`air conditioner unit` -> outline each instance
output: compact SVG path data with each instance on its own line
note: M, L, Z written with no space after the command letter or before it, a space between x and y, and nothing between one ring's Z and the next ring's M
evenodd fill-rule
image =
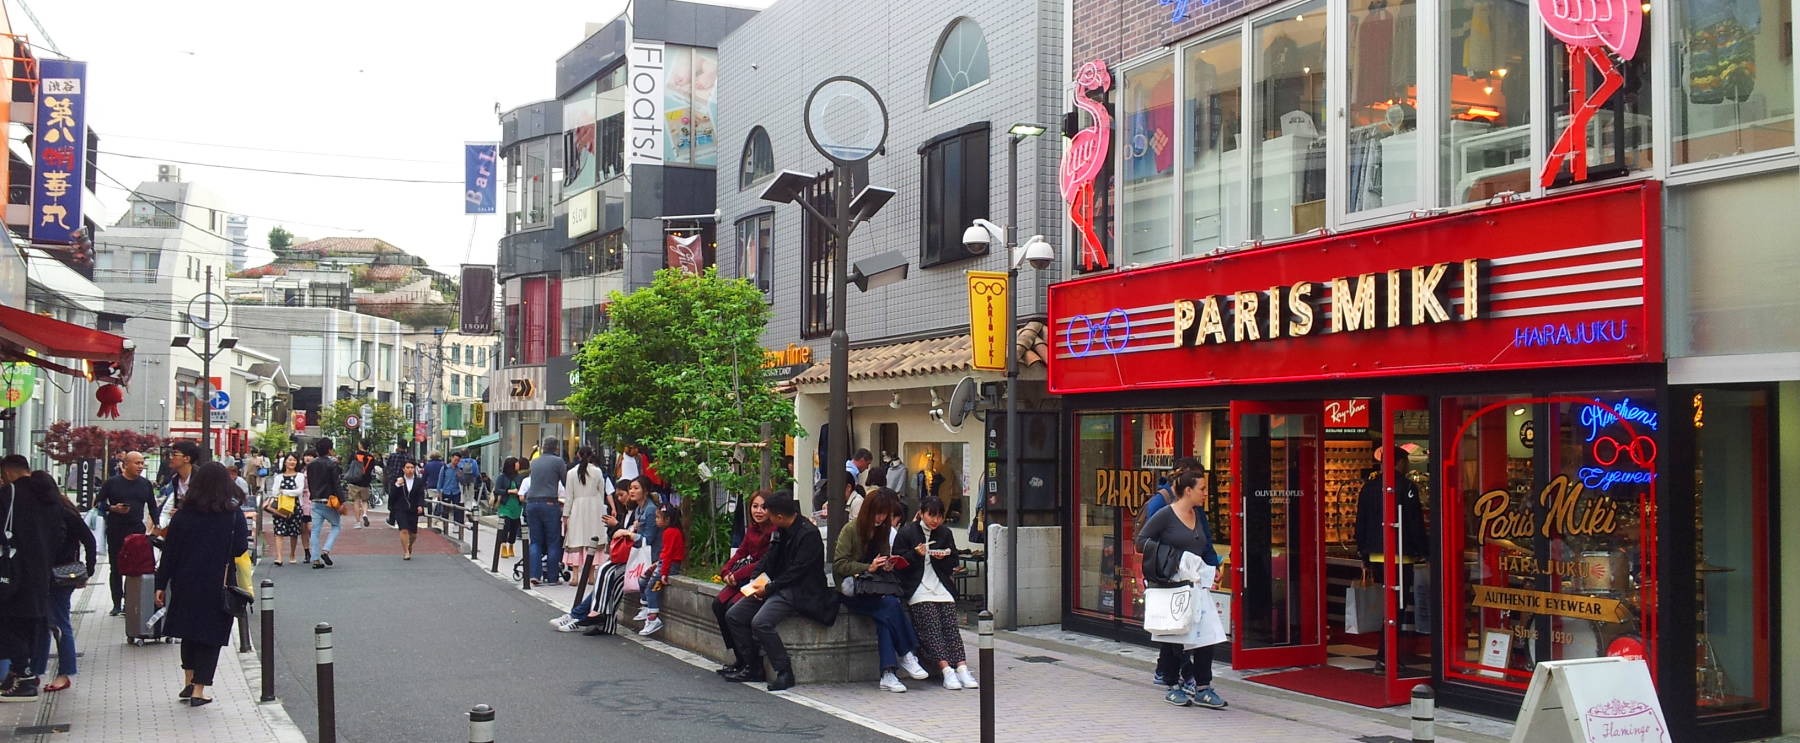
M180 170L177 166L168 164L163 164L158 166L158 178L159 182L178 182L180 179Z

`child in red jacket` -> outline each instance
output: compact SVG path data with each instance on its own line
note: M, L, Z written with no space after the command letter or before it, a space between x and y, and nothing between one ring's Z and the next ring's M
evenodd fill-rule
M649 636L662 629L663 625L659 615L660 601L665 582L668 577L679 573L686 555L685 542L680 511L675 505L664 505L657 509L655 523L660 532L661 552L657 559L644 574L640 589L644 604L649 613L640 635Z

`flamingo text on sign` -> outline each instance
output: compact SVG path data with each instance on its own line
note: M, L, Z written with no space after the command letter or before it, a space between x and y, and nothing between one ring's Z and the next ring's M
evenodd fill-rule
M1110 158L1112 120L1105 103L1092 96L1097 93L1103 98L1112 85L1112 79L1104 60L1093 60L1083 65L1076 76L1075 106L1090 114L1094 123L1071 136L1060 165L1059 184L1063 198L1069 205L1069 216L1079 230L1083 270L1110 267L1106 251L1094 226L1096 180Z
M1540 179L1543 186L1550 187L1566 161L1576 182L1587 179L1586 126L1594 114L1624 83L1623 75L1604 49L1611 49L1621 61L1630 61L1635 54L1643 24L1641 5L1637 0L1536 0L1547 30L1565 43L1569 57L1571 118L1548 154ZM1591 62L1601 75L1601 84L1589 94L1585 62Z

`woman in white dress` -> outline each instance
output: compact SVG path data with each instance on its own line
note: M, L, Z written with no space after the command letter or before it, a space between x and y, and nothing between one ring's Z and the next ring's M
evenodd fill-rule
M570 467L564 484L567 492L564 536L565 562L578 569L587 554L606 541L607 530L603 519L608 513L608 496L611 490L610 484L591 447L582 447Z

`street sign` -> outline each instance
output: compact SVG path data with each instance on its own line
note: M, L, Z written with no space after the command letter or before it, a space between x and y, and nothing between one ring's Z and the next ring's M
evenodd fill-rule
M210 417L210 422L215 426L220 426L228 424L229 411L225 409L215 408L209 411Z
M346 428L354 430L359 428L361 421L358 415L353 414L346 416L344 423Z
M214 389L209 398L208 403L211 410L218 411L225 411L229 409L230 403L230 397L225 391Z
M305 411L294 411L292 415L292 429L297 432L302 431L307 427L307 415Z

